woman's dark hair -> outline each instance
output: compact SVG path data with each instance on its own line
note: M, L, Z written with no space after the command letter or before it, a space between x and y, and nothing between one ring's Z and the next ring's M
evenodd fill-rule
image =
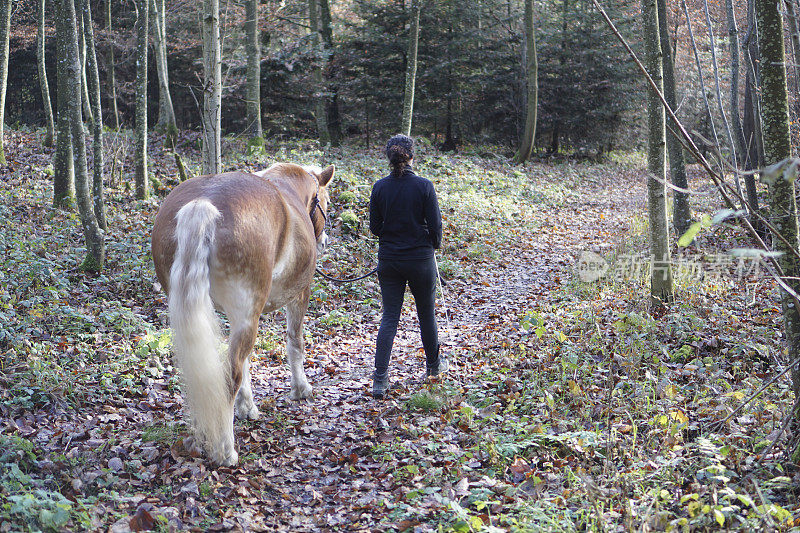
M413 139L405 135L400 134L392 137L388 141L385 149L385 153L392 167L392 175L396 177L400 176L413 158L414 156L413 147L414 143Z

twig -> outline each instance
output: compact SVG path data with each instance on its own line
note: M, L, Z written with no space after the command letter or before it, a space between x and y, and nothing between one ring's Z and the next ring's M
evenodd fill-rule
M798 403L797 399L796 399L792 408L786 415L781 422L781 426L777 434L772 441L768 447L764 449L758 461L760 463L764 458L768 456L779 439L784 432L787 428L794 413Z
M663 94L625 39L621 34L597 0L592 0L594 4L612 31L627 51L647 81L651 89L656 92L671 121L675 124L680 134L679 141L690 153L707 173L719 191L724 201L730 206L736 207L729 195L736 196L739 200L744 201L741 195L722 179L711 167L708 161L700 152L694 141L667 102ZM772 224L762 217L759 217L772 232L774 236L786 246L799 261L800 253L793 244L789 243ZM754 240L765 250L769 249L747 218L742 218L743 225ZM784 275L782 268L774 258L770 259L780 276ZM796 300L795 304L800 306L800 301Z
M663 178L661 178L655 175L648 176L669 188L675 191L683 193L688 195L701 196L711 196L712 192L703 192L695 191L683 188L673 184L669 181Z
M766 516L769 523L774 529L776 525L773 520L771 515L767 509L767 503L757 483L753 482L753 486L760 499L762 503L762 507L764 510L764 515Z
M710 427L721 426L740 411L767 388L788 372L800 362L800 358L792 362L782 371L767 382L748 398L740 404L737 408L721 421L715 423Z
M701 91L706 109L711 130L713 134L716 146L719 147L719 140L705 88L704 78L699 56L690 18L685 0L682 0L682 6L687 22L687 27L694 55L697 68ZM722 167L720 162L720 172L722 173ZM720 156L720 161L723 159Z
M273 17L279 20L290 23L303 28L311 30L311 29L310 25L304 24L295 20L285 17L277 15Z

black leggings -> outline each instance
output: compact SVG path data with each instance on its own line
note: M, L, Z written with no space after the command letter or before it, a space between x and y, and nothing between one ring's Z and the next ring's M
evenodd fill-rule
M435 313L436 269L434 256L427 259L415 260L390 260L380 259L378 265L378 277L380 285L383 307L383 313L376 343L375 368L376 377L387 376L390 355L402 308L406 285L410 287L416 305L422 341L426 356L426 364L429 369L439 367L438 334Z

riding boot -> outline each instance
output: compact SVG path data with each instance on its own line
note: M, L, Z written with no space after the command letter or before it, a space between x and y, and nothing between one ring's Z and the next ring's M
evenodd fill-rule
M373 398L378 399L382 399L385 395L389 388L388 370L383 372L384 373L379 374L377 370L373 373L373 385L372 394Z
M426 361L426 378L431 377L435 377L447 371L448 367L447 359L441 355L441 344L437 344L435 356L432 359L432 361Z

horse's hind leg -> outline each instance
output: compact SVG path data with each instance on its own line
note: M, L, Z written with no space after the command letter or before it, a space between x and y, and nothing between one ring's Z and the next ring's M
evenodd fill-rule
M236 414L241 418L248 418L255 419L258 415L258 411L253 402L253 397L249 367L249 360L257 334L259 314L254 315L240 320L231 320L231 328L229 340L229 355L231 375L231 402L235 402Z
M218 285L215 295L216 300L227 315L230 325L228 344L229 388L228 407L231 417L231 425L226 429L225 446L232 455L234 464L238 458L234 450L233 416L234 411L241 416L237 394L247 373L247 390L242 398L249 399L252 408L252 392L249 375L248 360L253 348L257 333L260 313L263 303L259 306L254 300L253 292L249 290L244 283L230 283ZM249 408L246 414L250 415Z
M308 382L303 366L304 358L304 343L303 320L308 307L310 288L307 288L300 296L286 306L287 326L287 357L291 373L291 385L290 398L294 401L312 396L312 387Z
M254 402L251 379L250 370L251 357L247 357L244 362L243 367L243 375L240 387L235 400L235 412L237 417L241 419L246 419L255 420L259 417L260 413Z

